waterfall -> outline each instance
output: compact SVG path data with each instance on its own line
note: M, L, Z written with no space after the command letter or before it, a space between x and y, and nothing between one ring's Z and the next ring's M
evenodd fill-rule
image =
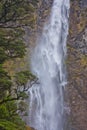
M38 78L38 84L33 85L29 90L29 125L37 130L63 130L64 120L64 106L63 91L67 82L66 77L66 72L65 61L67 49L66 48L66 43L68 32L68 27L69 7L69 0L54 0L51 12L50 18L48 22L44 27L42 35L39 41L32 57L32 71Z

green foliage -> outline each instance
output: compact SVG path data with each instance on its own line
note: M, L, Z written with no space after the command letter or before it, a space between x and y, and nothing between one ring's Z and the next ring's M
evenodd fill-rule
M3 1L0 1L0 29L1 27L0 32L0 101L1 103L4 99L7 100L6 96L7 97L8 97L11 91L12 84L11 79L10 75L9 77L8 75L3 68L3 64L5 61L11 59L9 60L16 58L23 58L25 54L26 50L26 48L25 44L23 40L24 30L21 28L14 28L14 25L12 24L10 24L14 22L14 19L18 21L21 21L16 18L24 17L25 13L29 13L25 11L28 11L28 3L30 6L30 3L26 0L23 1L19 0L15 0L14 1L12 0L10 1L8 0ZM8 25L11 25L9 29L7 25L6 27L3 25L6 25L7 22L11 22ZM20 94L23 95L23 93Z
M6 103L0 106L0 130L2 129L9 130L25 130L25 125L23 121L21 119L17 113L17 104L13 101Z
M5 105L1 105L0 108L0 119L4 119L4 118L8 119L9 115L8 111Z
M6 120L0 120L0 130L19 130L17 126L11 122Z
M15 30L9 29L11 30L6 30L6 31L3 35L3 32L1 33L0 38L0 52L1 60L0 61L3 62L6 60L8 60L10 58L18 58L16 57L22 58L24 55L26 51L26 47L22 39L22 37L23 31L20 29L21 30L17 29L13 29Z
M31 14L33 18L34 17L33 13L35 12L37 5L38 1L34 0L31 1L27 0L12 0L8 1L10 0L6 0L2 1L2 0L0 2L0 22L3 26L4 23L8 24L7 23L13 24L14 23L21 24L25 24L29 22L29 18L31 18Z
M10 121L4 120L0 120L0 130L25 130L25 128L22 124L22 126L18 126L12 122Z
M18 87L17 88L16 93L17 91L17 96L21 98L22 100L26 98L28 98L28 96L26 92L28 91L29 87L33 86L30 84L35 81L36 80L36 76L34 76L31 72L26 70L27 71L23 71L16 73L15 78L15 82L17 86L20 86ZM27 86L27 84L29 81L30 85L28 84Z
M15 79L16 77L16 82L18 85L22 85L21 86L26 84L28 80L29 81L33 81L37 78L29 71L22 71L18 73L16 73Z
M6 54L4 50L2 49L4 48L0 48L0 63L2 63L7 59L8 59Z
M1 0L0 3L0 130L25 130L25 125L23 121L21 119L18 113L20 111L24 112L23 111L25 110L24 103L25 102L21 102L18 107L16 100L23 99L27 98L26 90L28 90L29 88L26 89L26 84L27 82L31 82L36 79L36 77L32 75L30 71L24 71L20 72L15 75L15 80L13 84L12 78L6 71L6 67L4 70L3 64L8 60L13 60L16 58L23 58L25 55L26 51L26 47L23 39L24 31L23 27L29 25L31 25L31 27L34 27L35 20L35 9L36 11L38 1L36 0ZM14 88L13 85L14 84L15 84Z
M10 76L7 74L7 71L6 73L2 67L2 65L0 65L0 101L4 99L7 93L7 91L9 91L11 87L12 84Z

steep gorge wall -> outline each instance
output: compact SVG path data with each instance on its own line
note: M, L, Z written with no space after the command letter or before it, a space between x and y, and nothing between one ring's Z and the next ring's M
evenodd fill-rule
M68 71L68 88L67 86L68 94L68 100L70 109L70 113L69 120L71 125L70 127L71 129L69 130L87 130L87 1L85 0L71 0L70 18L69 36L68 37L68 47L67 45L68 51L67 67Z

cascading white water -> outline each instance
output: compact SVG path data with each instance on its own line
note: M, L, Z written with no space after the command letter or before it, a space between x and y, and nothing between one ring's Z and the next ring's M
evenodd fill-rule
M32 69L33 73L37 76L39 80L39 84L36 84L32 86L29 90L29 96L30 100L29 109L29 125L37 130L63 130L64 114L64 109L63 90L66 83L66 77L65 66L64 62L66 55L66 42L68 31L68 27L69 7L69 0L54 0L53 7L52 6L51 16L49 21L47 25L45 25L41 39L39 40L40 42L37 46L35 50L34 54L32 57Z

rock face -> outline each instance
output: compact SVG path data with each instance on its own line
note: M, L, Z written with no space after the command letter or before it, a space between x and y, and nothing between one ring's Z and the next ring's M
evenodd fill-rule
M71 0L70 18L70 25L68 41L68 57L67 61L68 77L68 82L69 82L67 90L68 90L68 98L70 109L71 110L69 120L71 124L71 129L69 130L87 130L87 12L87 1L85 0Z
M42 32L43 27L49 16L50 11L53 0L46 0L48 1L44 0L39 0L37 6L38 4L37 9L35 16L36 14L36 21L33 29L32 30L29 28L24 29L26 30L26 37L27 41L25 41L29 43L29 45L33 46L31 45L35 46L35 41L36 43L37 36L40 36Z

